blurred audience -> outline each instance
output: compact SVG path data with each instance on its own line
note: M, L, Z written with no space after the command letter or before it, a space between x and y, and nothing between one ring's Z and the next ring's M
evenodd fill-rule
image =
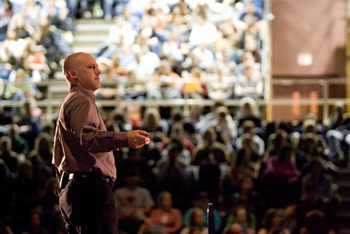
M331 233L336 231L336 213L341 201L337 197L337 189L332 179L342 166L347 167L350 137L347 128L348 116L341 102L336 104L332 116L323 123L311 115L297 124L284 122L267 123L255 100L264 97L265 83L261 74L263 27L262 0L187 1L156 1L124 0L84 1L70 0L13 2L5 0L0 5L0 52L1 100L20 101L20 105L1 107L0 122L0 232L9 233L64 233L58 206L58 185L51 163L51 149L55 120L44 120L36 102L45 98L36 84L53 79L62 59L71 52L74 41L75 18L103 18L114 23L110 30L110 37L97 48L95 55L101 69L102 90L95 93L98 99L196 99L213 101L211 108L201 104L175 107L167 106L140 108L132 116L127 107L108 112L103 106L99 107L109 129L124 131L141 128L151 132L151 144L139 150L115 151L119 179L114 188L120 232L143 233L208 233L207 203L214 202L215 233ZM225 99L241 98L238 108L227 107Z

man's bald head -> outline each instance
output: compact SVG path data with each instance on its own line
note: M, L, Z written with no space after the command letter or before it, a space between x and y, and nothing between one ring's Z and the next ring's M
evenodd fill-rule
M72 84L72 80L73 82L70 72L71 71L77 70L75 69L80 66L84 58L85 58L92 55L89 54L84 52L76 52L78 53L74 53L66 57L66 58L63 63L62 67L63 73L69 83Z
M96 62L94 58L91 54L83 52L77 52L67 56L63 63L62 67L63 73L65 77L67 82L71 87L77 85L82 86L90 91L93 91L100 88L100 84L99 75L101 73Z
M66 58L63 63L62 67L63 73L66 77L69 76L69 71L72 70L78 66L81 62L81 60L82 56L87 55L87 53L81 52L77 52L72 54L67 57Z

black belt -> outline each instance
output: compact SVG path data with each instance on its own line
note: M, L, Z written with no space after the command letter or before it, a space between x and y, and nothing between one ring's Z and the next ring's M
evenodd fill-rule
M112 178L101 175L94 173L84 173L76 172L78 173L75 173L65 174L68 175L68 180L76 179L93 178L98 178L105 182L113 187L114 183L113 179Z

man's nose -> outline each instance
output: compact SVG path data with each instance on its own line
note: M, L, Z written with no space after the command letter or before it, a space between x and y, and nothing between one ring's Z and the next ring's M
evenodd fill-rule
M101 74L101 70L98 68L96 68L95 71L96 74Z

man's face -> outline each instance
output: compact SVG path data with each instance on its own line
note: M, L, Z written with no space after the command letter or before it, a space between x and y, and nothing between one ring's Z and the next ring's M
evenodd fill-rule
M91 55L87 54L82 54L79 59L78 66L77 64L76 69L75 69L77 73L75 79L77 79L80 84L88 90L92 92L93 92L100 88L101 86L100 78L99 76L101 72L95 60Z

